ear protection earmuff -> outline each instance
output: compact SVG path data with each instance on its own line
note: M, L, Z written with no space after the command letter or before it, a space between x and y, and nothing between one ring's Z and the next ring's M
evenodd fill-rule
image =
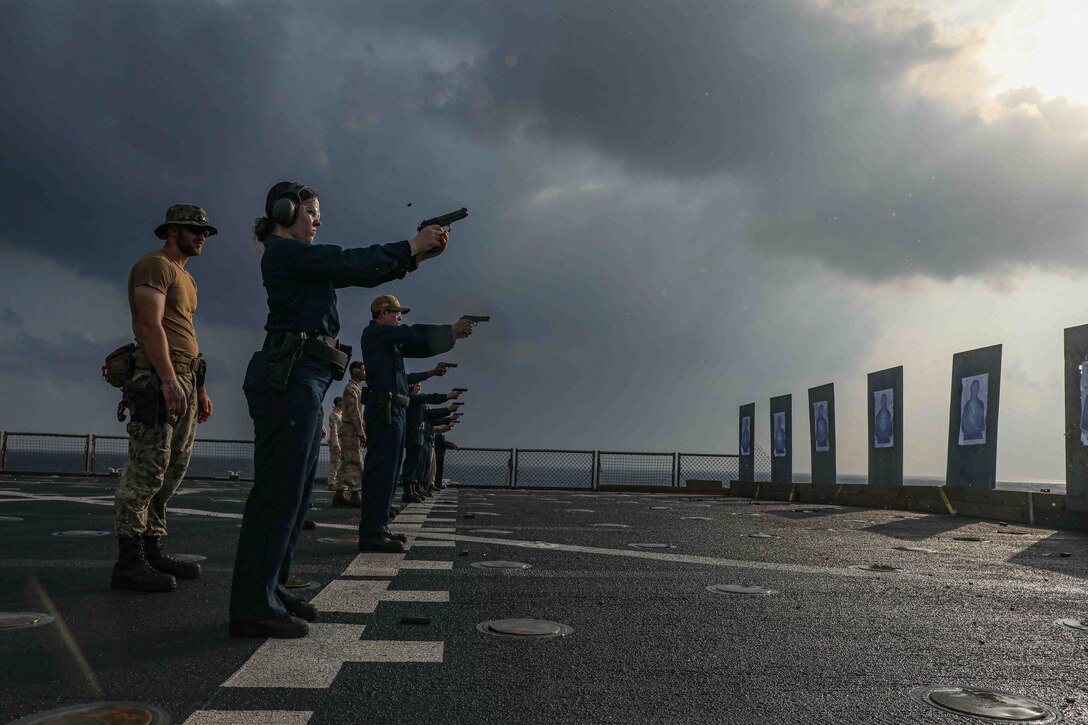
M297 219L301 203L301 192L308 189L306 185L294 183L279 194L272 203L269 210L269 218L276 223L284 227L290 227Z

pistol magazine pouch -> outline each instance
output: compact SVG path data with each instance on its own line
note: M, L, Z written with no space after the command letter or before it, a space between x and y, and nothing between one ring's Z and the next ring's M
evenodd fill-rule
M136 368L135 359L136 343L129 343L108 354L102 367L102 378L115 388L124 388L126 383L132 376Z
M130 407L132 422L142 424L146 426L156 426L164 424L167 420L167 411L162 395L162 386L160 378L154 372L150 371L146 374L136 376L126 382L124 386L124 398Z

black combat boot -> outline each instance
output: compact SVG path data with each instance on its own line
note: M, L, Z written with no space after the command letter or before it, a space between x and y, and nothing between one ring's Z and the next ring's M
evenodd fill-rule
M157 571L169 574L178 579L190 579L197 578L201 572L201 568L197 562L185 562L175 559L165 552L162 541L162 537L152 536L145 536L143 540L145 554L148 564Z
M145 556L144 543L140 536L118 537L119 547L119 556L112 573L111 588L147 592L166 592L175 590L177 586L175 576L155 570L150 566Z

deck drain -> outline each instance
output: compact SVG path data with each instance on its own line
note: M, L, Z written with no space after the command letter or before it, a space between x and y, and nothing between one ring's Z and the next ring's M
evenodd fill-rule
M53 622L53 617L45 614L33 612L0 612L0 630L10 630L30 628L44 625Z
M862 571L878 573L903 573L908 570L888 565L869 564L867 565L850 565L848 568L855 571Z
M660 550L667 549L676 549L675 545L667 543L629 543L628 546L638 549Z
M173 722L166 712L154 706L130 702L100 702L74 705L38 713L14 720L11 725L60 725L72 723L113 723L127 725L168 725Z
M513 534L513 531L497 529L473 529L470 531L474 533L493 534Z
M83 538L109 536L114 532L106 530L70 530L66 531L56 531L51 535L58 537Z
M611 523L596 523L588 525L601 528L627 528L630 526L625 524Z
M707 590L715 593L730 594L738 594L754 596L768 596L780 593L778 590L768 589L756 586L750 586L735 584L715 584L707 587Z
M923 547L907 546L898 546L893 548L897 550L904 551L920 553L937 553L937 551L933 549Z
M1088 632L1088 624L1079 619L1071 618L1066 618L1055 620L1055 624L1057 624L1072 629L1084 632Z
M972 716L1012 722L1053 723L1060 719L1060 713L1054 708L1036 700L1012 693L995 689L953 686L920 687L912 691L912 697L921 702L949 712Z
M749 534L745 535L750 538L770 539L773 538L780 538L779 535L760 532Z
M9 516L0 516L0 521L9 522L17 522L25 520L21 517Z
M713 520L709 517L697 516L689 516L685 517L682 517L682 520L694 520L709 521Z
M958 541L979 542L985 542L989 540L981 537L975 536L954 536L953 539Z
M489 569L504 569L519 570L531 568L532 565L524 562L501 560L496 560L492 561L485 561L475 562L470 565L476 568Z
M573 633L574 629L568 625L551 621L535 619L503 619L486 621L477 625L477 629L486 634L526 639L543 639L561 637Z

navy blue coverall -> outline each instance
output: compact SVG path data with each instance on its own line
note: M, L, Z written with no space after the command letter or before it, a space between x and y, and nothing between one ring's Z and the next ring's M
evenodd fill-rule
M331 364L303 354L295 363L283 392L271 390L268 383L269 344L266 338L265 346L252 356L242 385L254 426L254 480L244 510L234 566L230 604L230 618L261 620L278 618L287 615L283 603L295 598L285 587L292 555L308 510L319 455L323 417L322 402L334 375ZM401 278L416 268L408 241L347 250L335 245L318 245L272 235L265 239L261 270L269 305L266 332L288 331L336 337L340 326L336 305L336 289L349 286L370 287Z
M364 421L367 432L367 445L362 476L362 506L359 531L361 538L377 536L388 531L389 510L393 506L398 472L405 458L406 408L395 404L390 406L388 423L384 418L383 406L368 404L364 407ZM367 382L372 393L390 393L407 396L410 377L414 383L427 373L408 376L404 369L403 357L423 358L441 354L453 348L455 342L450 325L382 325L372 321L364 330L361 337L362 356L367 372Z
M455 446L447 441L443 433L436 433L434 441L436 462L436 474L435 479L436 485L441 486L444 476L444 459L447 448Z
M406 427L405 456L402 474L406 489L412 484L423 484L426 473L426 463L420 464L426 445L426 437L425 426L428 419L441 416L433 416L429 410L423 408L423 404L435 404L447 401L447 395L440 393L420 393L408 395L411 401L406 414Z

